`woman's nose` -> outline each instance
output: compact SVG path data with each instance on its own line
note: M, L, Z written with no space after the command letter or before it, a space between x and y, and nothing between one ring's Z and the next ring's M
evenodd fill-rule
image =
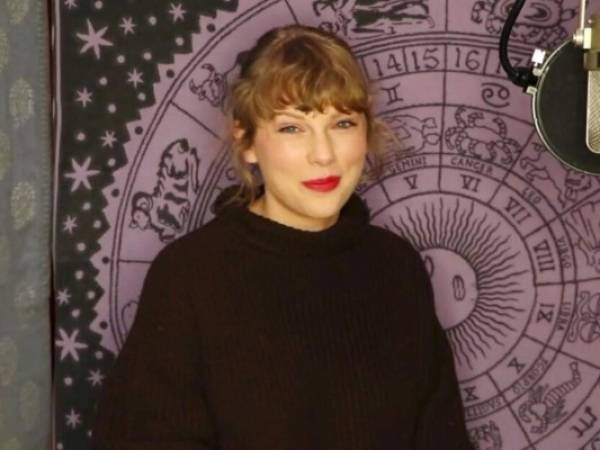
M329 164L335 160L334 144L332 138L326 133L320 133L322 134L317 134L313 137L309 154L309 162L323 165L325 164Z

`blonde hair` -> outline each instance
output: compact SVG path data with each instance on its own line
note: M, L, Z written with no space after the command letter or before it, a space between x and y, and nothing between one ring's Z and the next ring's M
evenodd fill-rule
M252 145L258 122L272 120L276 111L292 105L304 112L317 110L322 113L327 106L332 106L344 113L352 111L366 114L368 151L365 173L368 179L376 179L381 175L383 164L382 154L384 143L387 139L395 139L394 135L383 121L374 117L372 110L372 97L369 84L349 45L343 40L335 35L319 29L303 25L288 25L269 30L258 39L254 47L244 54L238 79L233 82L225 99L225 110L227 117L227 124L225 140L231 151L231 163L241 181L240 188L231 200L241 202L253 202L257 195L257 185L248 163L243 158L243 151ZM236 125L245 132L236 140L232 134Z

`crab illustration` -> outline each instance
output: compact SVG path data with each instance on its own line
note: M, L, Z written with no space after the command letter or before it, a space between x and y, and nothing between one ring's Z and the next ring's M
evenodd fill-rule
M564 397L575 389L581 382L581 375L579 371L577 362L573 361L569 365L571 372L571 378L553 388L548 390L549 384L539 385L531 389L528 400L521 404L518 410L519 417L526 423L536 422L531 428L531 432L538 434L544 433L550 425L559 421L568 414L564 411L565 401Z
M555 47L569 37L568 31L561 25L576 16L576 9L568 9L563 7L563 0L545 0L526 3L512 31L512 37L530 44L550 48ZM471 19L476 23L481 23L485 21L485 27L488 32L498 36L501 32L507 17L514 3L514 0L479 0L474 3L471 13Z
M510 164L519 148L519 144L516 140L509 137L507 127L504 121L498 117L494 117L491 121L486 119L483 113L479 111L468 112L465 106L460 106L455 113L455 119L458 126L448 128L445 134L446 145L452 150L456 150L460 154L472 156L485 161L494 162L500 153L502 155L500 162Z

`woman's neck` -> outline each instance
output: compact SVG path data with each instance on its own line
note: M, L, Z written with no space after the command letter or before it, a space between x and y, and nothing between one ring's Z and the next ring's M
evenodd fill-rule
M253 213L290 227L305 231L317 232L322 231L335 225L339 217L339 211L334 217L322 218L304 217L297 215L293 217L282 208L277 206L277 202L272 200L270 202L269 193L267 191L253 202L248 205L247 209Z

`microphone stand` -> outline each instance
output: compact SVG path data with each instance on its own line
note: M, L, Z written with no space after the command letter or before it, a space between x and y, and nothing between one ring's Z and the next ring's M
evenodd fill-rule
M586 26L586 16L587 0L580 0L580 8L579 27L576 31L573 36L573 42L578 46L584 49L591 49L592 32L592 28Z
M525 92L528 87L536 84L537 78L533 72L533 68L521 67L514 67L511 63L508 54L508 44L513 27L525 3L525 0L516 0L509 13L501 33L499 48L499 56L502 67L511 81L515 84L522 87Z

